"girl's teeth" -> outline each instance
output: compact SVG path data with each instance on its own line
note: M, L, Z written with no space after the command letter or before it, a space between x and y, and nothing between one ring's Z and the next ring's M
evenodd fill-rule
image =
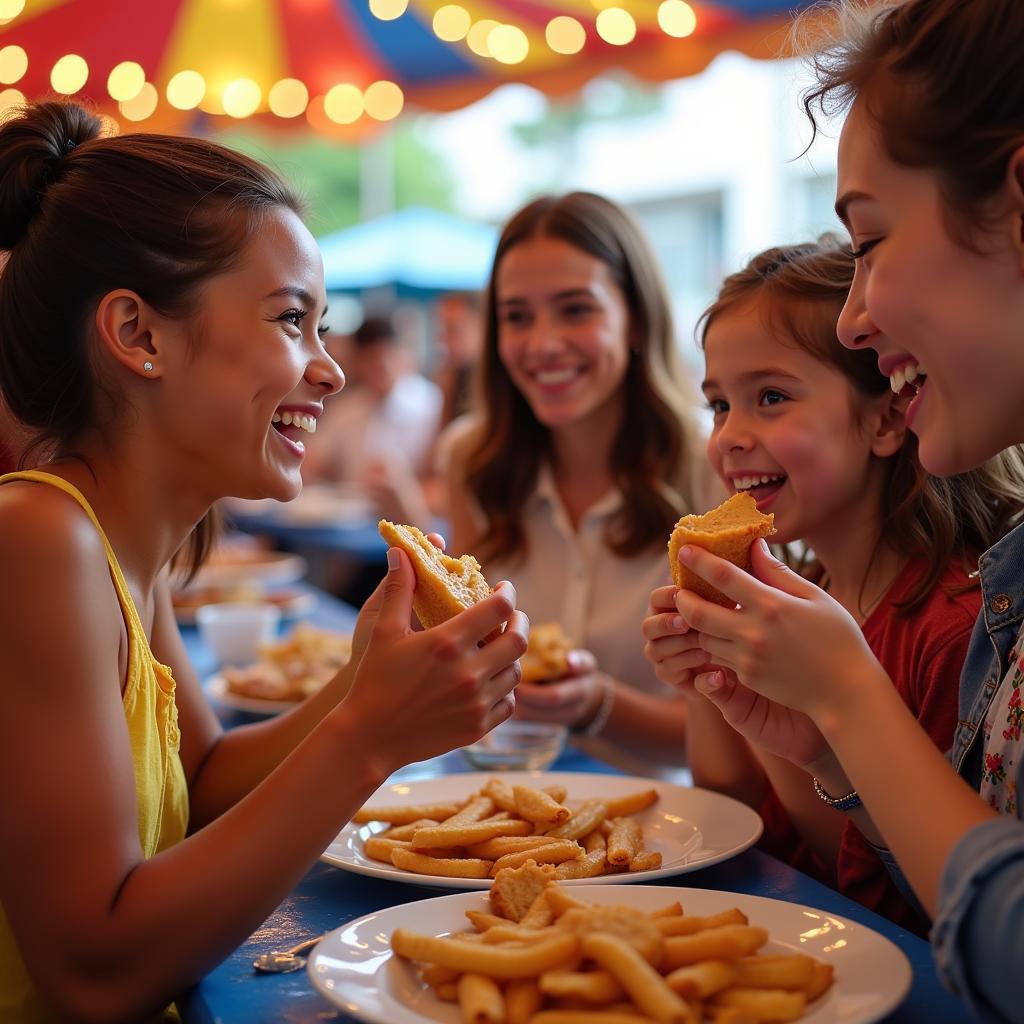
M894 394L899 394L902 390L905 384L913 382L921 373L919 365L911 363L897 369L894 373L890 374L890 385L891 389Z
M572 369L566 369L562 370L541 371L536 374L538 382L546 386L556 385L568 382L576 376L578 370Z
M734 479L733 484L737 491L748 490L760 484L765 484L784 479L781 475L760 475L758 476L749 476Z
M286 411L282 413L275 412L272 417L272 424L278 424L279 423L285 426L294 425L311 434L316 432L317 422L316 418L311 415L294 414Z

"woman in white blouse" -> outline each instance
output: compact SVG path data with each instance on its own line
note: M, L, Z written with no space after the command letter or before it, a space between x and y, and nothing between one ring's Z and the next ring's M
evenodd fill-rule
M627 768L648 773L684 760L686 703L658 682L644 658L640 629L652 588L669 582L666 541L678 516L704 510L717 499L676 349L667 295L653 255L637 226L618 206L592 193L537 198L513 216L501 234L487 291L480 411L458 425L449 447L451 551L476 553L489 578L513 580L521 606L534 623L558 621L576 645L567 677L553 683L519 685L518 716L565 723L599 754Z

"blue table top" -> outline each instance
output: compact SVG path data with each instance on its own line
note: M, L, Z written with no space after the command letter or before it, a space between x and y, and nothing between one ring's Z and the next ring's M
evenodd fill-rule
M260 928L178 1002L184 1024L250 1024L261 1021L287 1021L291 1024L356 1020L332 1006L314 990L304 971L283 975L258 975L251 966L258 953L285 948L380 909L440 894L436 890L370 878L318 863ZM754 848L725 862L673 878L659 880L657 884L714 889L767 897L810 906L857 921L889 938L907 955L913 970L912 988L905 1002L884 1020L890 1024L954 1024L971 1020L961 1004L942 987L936 975L928 943L824 885ZM351 629L355 611L323 594L310 622L335 629ZM472 770L456 752L429 763L406 768L398 775L412 777ZM617 773L614 769L574 749L567 749L551 770ZM212 669L211 661L193 629L182 629L186 645L201 676ZM228 713L221 716L228 726L246 720L246 716Z

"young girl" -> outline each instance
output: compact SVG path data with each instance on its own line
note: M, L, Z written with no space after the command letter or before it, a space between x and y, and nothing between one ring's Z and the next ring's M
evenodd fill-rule
M916 458L916 442L905 432L904 399L894 395L871 353L846 351L836 339L836 323L853 279L853 261L834 239L769 250L728 279L704 318L705 394L715 419L708 450L711 463L728 489L753 494L762 512L774 512L778 543L802 540L814 554L805 571L860 623L866 643L887 668L907 706L940 749L946 749L957 719L955 678L964 659L982 593L967 576L977 557L1005 528L1010 515L1024 504L1024 479L1011 476L1024 462L1004 455L985 468L949 482L927 477ZM835 794L842 778L818 731L800 720L767 723L743 715L744 707L725 707L737 729L753 743L753 750L729 727L716 707L688 685L707 658L693 635L673 629L675 588L665 587L652 594L652 615L644 623L648 654L663 682L684 686L691 697L690 761L696 783L725 791L762 809L769 849L792 860L789 820L821 864L821 874L841 891L922 934L928 922L900 894L871 845L881 841L862 809L845 815L818 798L813 781ZM819 873L804 856L799 866Z
M880 370L899 388L909 379L914 396L906 413L926 470L943 475L969 470L1024 437L1024 86L1018 60L1024 49L1024 6L1016 0L909 0L872 9L850 6L840 35L817 59L819 82L806 103L829 109L852 102L840 141L837 210L849 229L858 264L854 283L839 325L840 339L852 349L874 349ZM950 767L910 716L849 615L829 596L789 571L758 545L750 576L694 549L681 556L701 575L712 580L741 606L738 612L715 608L685 592L676 598L680 618L699 635L708 660L732 670L768 714L780 704L802 711L817 725L921 900L936 916L932 934L939 970L982 1021L1021 1021L1020 975L1024 965L1024 834L1018 793L1024 778L1021 720L1021 621L1024 604L1024 532L1019 526L980 558L979 569L984 603L961 676L959 714Z
M183 548L194 566L210 537L203 518L221 496L293 498L300 490L304 440L344 377L320 344L325 293L321 258L286 185L259 164L208 142L152 135L101 137L99 120L72 103L33 106L0 127L0 246L10 254L0 281L0 398L37 441L32 457L40 472L11 474L0 481L0 572L5 594L0 637L0 1020L132 1021L157 1012L246 937L287 894L354 810L395 768L474 739L508 716L526 625L509 586L440 628L414 634L408 629L414 577L408 561L392 550L389 574L359 618L352 662L325 690L286 717L222 735L187 660L168 601L168 562ZM503 620L510 628L483 648L477 642Z
M577 193L539 198L511 217L499 240L487 294L482 379L485 402L479 415L452 444L450 511L455 548L476 551L490 574L508 574L533 622L557 620L580 649L572 655L570 676L560 682L521 686L516 693L521 716L561 722L591 739L589 749L629 769L648 774L681 762L684 753L685 701L657 681L628 624L643 615L651 588L668 580L664 540L679 515L709 501L710 477L686 406L666 294L653 255L639 230L620 208L598 195Z

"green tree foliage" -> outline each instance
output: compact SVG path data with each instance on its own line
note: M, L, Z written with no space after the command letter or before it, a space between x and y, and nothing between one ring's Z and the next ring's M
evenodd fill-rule
M454 181L445 157L427 146L418 135L412 120L407 118L380 130L387 135L375 137L366 144L375 151L368 154L362 148L311 134L293 139L247 130L234 130L217 135L219 142L260 159L276 169L298 188L308 202L310 226L315 235L322 235L359 222L362 218L361 185L361 162L367 159L391 161L394 209L417 205L453 212Z

